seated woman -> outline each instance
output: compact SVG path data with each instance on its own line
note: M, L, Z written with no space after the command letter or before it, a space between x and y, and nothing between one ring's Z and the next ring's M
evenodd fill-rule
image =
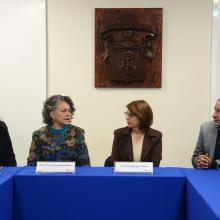
M160 162L162 158L162 132L155 130L150 127L153 121L153 113L150 106L145 100L141 100L131 102L127 106L127 110L125 113L127 123L127 127L120 128L114 131L114 139L112 149L112 161L130 161L141 162L153 162L153 166L159 166Z
M0 121L0 167L3 166L15 166L17 165L16 161L15 156L12 145L8 130L7 126L6 125L3 121Z
M36 161L75 161L77 166L90 166L90 160L87 147L84 136L84 130L78 127L71 124L71 120L75 111L75 108L72 101L68 96L55 95L45 100L44 107L42 112L43 118L43 122L47 125L32 133L32 141L28 158L28 165L36 165Z

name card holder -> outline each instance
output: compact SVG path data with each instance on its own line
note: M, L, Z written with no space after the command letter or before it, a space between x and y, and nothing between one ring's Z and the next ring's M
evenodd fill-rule
M115 162L114 172L117 173L142 173L153 174L153 163L151 162Z
M75 162L39 162L41 161L37 162L36 173L75 173Z

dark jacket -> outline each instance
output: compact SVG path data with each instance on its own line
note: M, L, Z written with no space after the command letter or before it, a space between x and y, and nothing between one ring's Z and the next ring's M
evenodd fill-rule
M17 165L14 152L12 146L11 140L9 134L6 124L2 121L0 121L0 166L15 166Z
M141 162L153 162L154 167L155 166L159 166L160 162L162 158L162 133L158 131L151 128L147 129L149 130L146 130L144 138L143 143L141 158ZM121 128L114 131L114 138L112 150L112 157L113 161L133 161L133 150L132 146L131 129L128 127L123 127L125 128Z

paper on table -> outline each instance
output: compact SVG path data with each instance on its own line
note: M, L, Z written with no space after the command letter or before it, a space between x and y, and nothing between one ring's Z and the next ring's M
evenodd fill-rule
M148 173L153 174L153 163L151 162L115 162L115 165L114 172L119 173Z
M75 162L39 162L41 161L37 162L36 173L75 173Z

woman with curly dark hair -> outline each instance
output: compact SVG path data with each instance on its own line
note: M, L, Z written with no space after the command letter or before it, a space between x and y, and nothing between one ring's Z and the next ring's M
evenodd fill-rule
M71 124L71 120L72 120L75 109L74 105L72 101L69 96L54 95L49 98L45 101L44 106L42 113L43 117L43 122L47 125L32 133L32 141L28 158L28 165L36 165L36 161L75 161L77 166L90 166L90 160L87 147L84 136L84 130L78 127Z
M12 145L8 130L7 126L6 125L3 121L0 121L0 167L3 166L15 166L17 165L16 161L15 156Z

